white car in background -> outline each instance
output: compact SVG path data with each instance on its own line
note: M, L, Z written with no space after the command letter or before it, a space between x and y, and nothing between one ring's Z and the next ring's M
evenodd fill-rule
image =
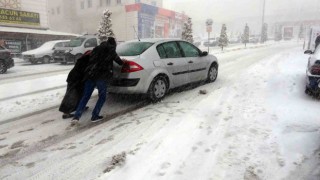
M175 39L145 39L126 42L117 46L117 54L126 61L123 66L121 66L114 64L113 80L110 87L108 88L110 93L136 94L147 94L152 101L159 101L167 94L168 90L191 83L201 81L213 82L216 80L218 73L218 61L216 57L205 52L200 51L196 46L186 41Z
M35 64L39 62L44 63L49 63L53 61L52 55L55 49L54 48L67 46L70 40L58 40L54 41L50 41L46 42L38 48L28 51L23 52L22 55L22 56L24 60L33 64Z
M101 43L96 35L85 35L81 36L71 39L68 47L60 48L56 49L53 55L53 59L57 62L60 62L61 64L74 63L84 54L88 51L91 50L99 44Z

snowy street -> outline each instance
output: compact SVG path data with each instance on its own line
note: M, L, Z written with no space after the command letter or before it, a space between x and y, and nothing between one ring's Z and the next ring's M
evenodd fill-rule
M320 137L319 100L305 95L305 73L308 56L303 54L302 45L294 41L272 44L263 47L230 50L224 53L213 51L220 63L218 79L213 83L188 87L183 91L173 91L161 102L149 105L143 97L125 97L109 94L101 113L107 117L99 124L90 123L91 111L97 99L95 95L89 102L89 111L82 116L80 127L70 127L70 121L62 119L58 107L65 92L66 84L65 79L72 66L63 66L58 64L34 65L30 68L23 62L16 62L16 67L0 78L0 179L112 179L117 180L166 179L200 179L208 180L267 179L278 180L282 179L295 180L306 179L315 180L320 178ZM111 162L116 155L122 156L119 161ZM206 90L208 94L199 94L199 90Z

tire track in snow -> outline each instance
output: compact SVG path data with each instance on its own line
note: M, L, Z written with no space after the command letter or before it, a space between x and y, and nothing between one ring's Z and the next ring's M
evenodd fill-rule
M12 99L26 96L31 95L32 95L45 92L64 88L68 87L65 85L61 85L63 86L59 86L51 88L41 90L27 93L13 96L2 98L0 98L0 102L3 101L9 100Z

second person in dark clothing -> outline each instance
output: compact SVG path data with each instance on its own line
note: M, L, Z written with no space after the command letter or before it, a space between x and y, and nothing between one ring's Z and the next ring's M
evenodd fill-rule
M95 87L97 87L99 97L94 109L93 109L91 121L94 122L101 120L104 116L100 116L100 112L106 99L107 81L111 80L113 73L113 60L120 65L123 65L123 62L117 54L116 51L116 43L115 38L109 37L107 41L101 43L98 47L94 48L91 54L88 67L86 69L85 73L86 79L84 87L84 93L76 110L76 112L72 121L72 125L78 122L93 92Z
M85 76L84 78L85 71L88 65L91 51L87 51L76 63L74 67L69 73L66 82L67 80L67 90L59 108L59 112L63 112L62 118L64 119L71 118L75 115L74 114L70 114L74 111L75 111L83 95ZM87 109L88 107L84 108Z

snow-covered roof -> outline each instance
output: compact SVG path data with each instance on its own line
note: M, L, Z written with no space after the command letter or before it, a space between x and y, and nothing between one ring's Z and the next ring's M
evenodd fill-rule
M139 40L137 39L136 39L128 41L126 42L140 42L138 41L143 42L147 42L154 43L166 41L180 40L182 39L176 38L144 38Z
M80 36L79 34L75 34L62 32L53 31L49 30L33 29L25 28L9 27L0 26L0 32L5 32L22 33L36 34L51 35L56 35L73 36Z

